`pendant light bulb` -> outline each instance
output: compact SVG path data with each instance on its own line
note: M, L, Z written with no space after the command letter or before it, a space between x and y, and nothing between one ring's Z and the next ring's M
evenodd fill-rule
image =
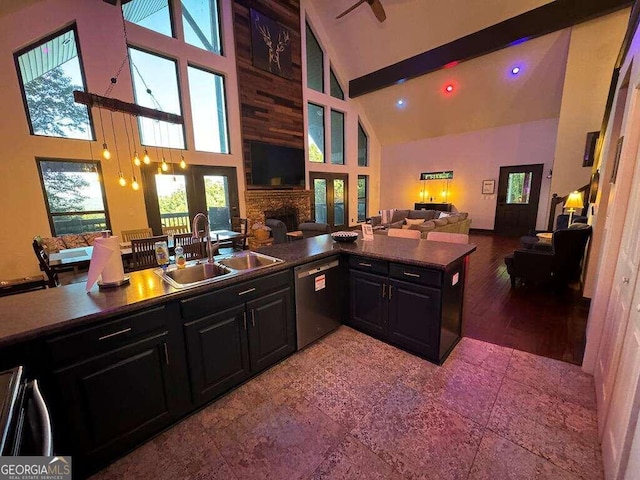
M151 163L151 160L148 154L148 153L147 149L144 149L144 151L143 162L148 165Z
M118 183L119 181L120 186L125 187L127 183L125 178L124 177L123 172L120 172L119 174L119 178Z
M111 154L109 150L108 149L107 142L103 143L103 148L102 155L105 160L109 160L111 158Z
M167 172L169 169L169 167L164 157L163 156L161 167L162 171Z
M141 161L137 153L137 151L134 151L134 155L133 162L136 167L138 167L141 165Z
M138 183L135 175L132 176L132 181L131 186L134 191L138 191L139 189L139 185Z
M181 159L179 165L182 169L186 169L186 162L183 155L181 155Z

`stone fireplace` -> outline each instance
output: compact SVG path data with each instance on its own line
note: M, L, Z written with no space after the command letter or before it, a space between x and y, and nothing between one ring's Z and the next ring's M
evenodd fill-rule
M273 216L267 218L277 218L284 221L287 226L287 231L292 231L297 230L299 224L304 222L311 221L312 217L311 210L311 198L312 192L309 190L246 190L245 195L246 214L248 221L249 229L256 222L265 222L265 212Z

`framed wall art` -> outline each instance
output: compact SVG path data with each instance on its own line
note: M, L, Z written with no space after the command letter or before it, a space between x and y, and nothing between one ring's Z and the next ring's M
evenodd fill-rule
M485 195L491 195L495 193L495 180L491 179L492 180L483 180L482 183L482 194Z
M292 79L291 47L290 33L288 29L277 22L265 16L254 9L250 9L251 29L252 63L256 67L288 79Z

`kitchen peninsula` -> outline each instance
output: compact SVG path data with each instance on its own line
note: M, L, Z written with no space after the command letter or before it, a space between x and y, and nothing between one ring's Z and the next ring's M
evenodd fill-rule
M377 236L372 242L336 243L327 235L261 248L261 252L285 261L186 290L172 287L152 270L132 272L129 285L109 291L96 288L85 294L84 283L1 298L0 361L3 368L24 364L28 374L41 380L45 397L51 404L55 437L63 453L71 453L81 472L91 472L282 359L296 351L293 267L324 258L339 259L345 287L342 295L343 323L440 364L459 340L466 261L476 246Z

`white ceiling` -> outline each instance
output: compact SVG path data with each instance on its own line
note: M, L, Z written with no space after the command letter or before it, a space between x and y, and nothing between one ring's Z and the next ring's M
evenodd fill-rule
M366 114L382 146L419 139L557 117L559 113L570 34L567 29L462 63L452 68L438 71L359 97ZM548 0L382 0L388 19L380 24L366 3L337 21L336 16L356 1L346 0L310 0L311 23L319 23L319 28L331 43L332 60L339 69L344 84L352 79L418 54L548 3ZM523 68L519 75L513 76L509 73L514 64ZM450 83L456 86L452 94L444 94L444 88ZM396 103L399 98L407 103L400 109Z

